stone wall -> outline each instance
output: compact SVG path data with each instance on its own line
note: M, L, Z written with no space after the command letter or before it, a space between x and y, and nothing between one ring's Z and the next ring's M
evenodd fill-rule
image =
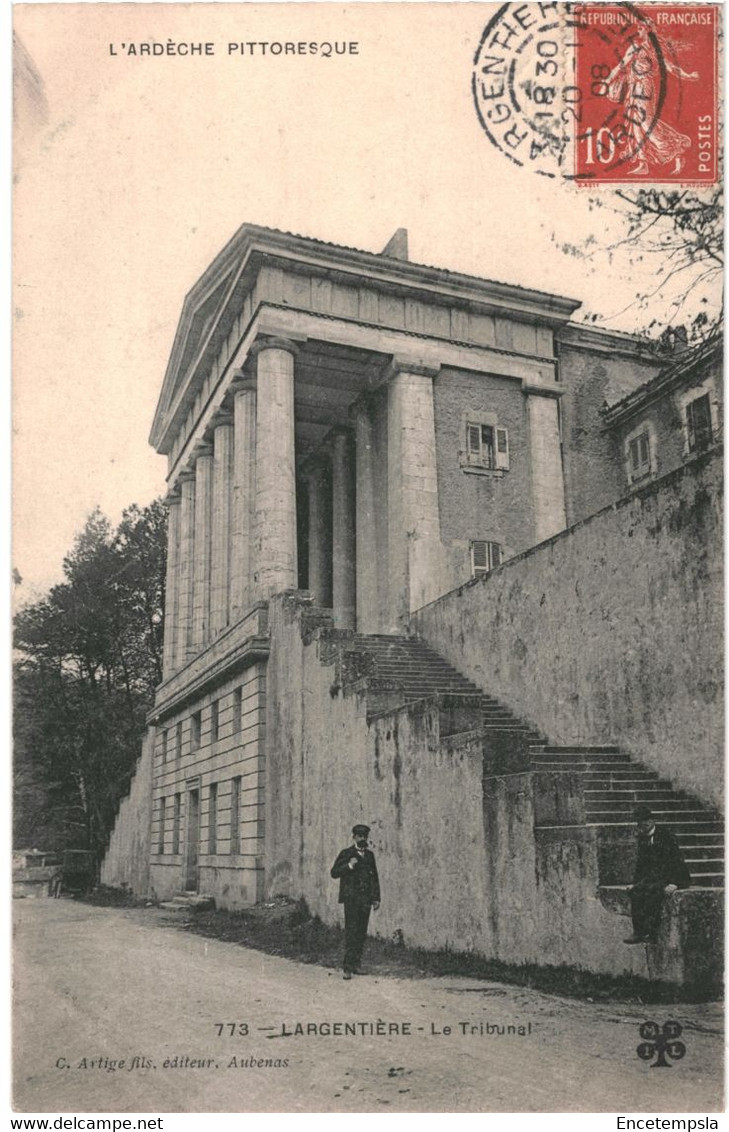
M243 670L169 717L157 729L153 776L149 788L152 799L150 883L155 896L165 899L193 886L188 866L190 847L188 836L196 831L191 792L197 793L198 892L215 897L222 907L237 908L253 903L261 897L265 754L265 663L259 662Z
M527 400L519 382L498 376L488 377L463 371L443 370L434 382L434 402L436 422L436 444L441 534L444 544L461 552L464 568L462 573L451 578L453 586L470 576L470 540L484 540L501 544L505 558L534 544L534 518L530 469ZM494 414L499 426L508 429L510 464L508 471L486 471L467 466L464 459L466 446L465 419L478 419L479 414Z
M703 800L721 803L723 778L723 715L722 459L715 451L626 497L582 523L418 611L413 620L413 628L459 670L556 743L615 743Z
M267 899L279 895L305 899L311 911L328 923L342 922L337 883L329 874L338 851L351 843L351 826L359 820L369 823L382 886L382 906L371 918L371 933L414 947L476 953L510 963L565 964L603 973L626 973L679 982L693 979L691 956L675 944L686 936L690 910L682 912L686 898L700 901L701 924L720 928L721 912L714 894L677 894L667 905L661 931L667 946L652 949L630 948L622 942L630 929L624 910L604 903L598 888L595 830L585 826L578 777L544 772L483 776L490 756L475 728L479 711L466 696L459 712L452 701L461 697L434 698L368 716L369 701L364 682L348 693L341 688L341 671L329 641L302 637L300 595L281 595L271 600L271 647L268 688ZM468 729L448 734L454 720ZM720 974L713 969L701 977L716 981Z
M605 430L600 412L605 402L614 403L656 374L665 360L644 359L627 354L614 347L609 351L596 347L590 348L589 339L582 338L577 344L562 340L559 347L560 377L564 390L560 405L562 425L565 486L568 525L578 522L608 505L623 494L626 485L623 456L612 434Z
M155 730L152 726L147 732L127 797L122 799L108 847L100 868L100 880L102 884L112 887L128 886L136 895L145 896L149 894L152 802L152 774L155 737Z

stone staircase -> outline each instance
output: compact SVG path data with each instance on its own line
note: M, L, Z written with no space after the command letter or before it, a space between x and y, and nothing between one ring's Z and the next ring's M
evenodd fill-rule
M691 874L693 887L722 888L724 883L724 828L722 816L634 760L614 746L553 746L493 697L485 694L419 638L355 634L325 628L322 633L342 644L345 661L350 658L349 671L365 679L369 692L395 691L402 705L440 694L479 697L483 731L520 743L526 755L523 769L561 771L579 774L583 783L586 825L596 827L600 847L600 884L628 884L631 853L635 853L635 808L640 802L650 806L658 822L674 831Z
M171 900L160 903L160 907L172 912L183 913L193 910L203 910L215 908L215 900L213 896L189 892L185 892L174 896Z
M639 803L649 805L658 823L671 829L676 836L692 877L692 886L718 888L724 885L724 829L722 816L685 792L673 788L672 784L614 747L562 747L534 744L530 748L532 769L579 772L584 786L586 824L599 827L602 835L620 834L622 830L634 832L634 810Z

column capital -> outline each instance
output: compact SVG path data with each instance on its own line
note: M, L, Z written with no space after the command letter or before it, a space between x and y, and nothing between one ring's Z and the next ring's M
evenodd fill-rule
M372 391L365 391L358 396L350 405L348 409L348 415L353 426L361 414L369 414L374 404L374 396Z
M180 504L181 500L181 493L178 481L172 486L170 488L162 501L169 507Z
M427 363L419 359L411 359L401 356L394 356L383 372L383 382L388 382L401 374L412 374L418 376L424 376L433 379L440 373L441 366Z
M300 466L300 472L303 478L308 482L319 479L328 470L329 466L328 453L321 451L317 451L305 459Z
M300 352L301 347L299 343L288 337L270 336L256 339L249 351L249 357L255 358L263 351L270 349L276 349L286 351L297 357Z
M185 483L194 482L195 478L195 474L194 467L187 466L182 470L177 479L176 486L183 486Z
M257 388L257 376L254 374L244 374L243 371L239 371L234 375L226 393L235 397L241 393L256 392Z
M218 428L222 426L233 426L233 414L229 411L223 408L215 413L210 423L210 427L213 432Z
M199 459L207 457L212 457L213 453L213 448L211 444L202 440L195 447L192 454L192 459L195 463Z

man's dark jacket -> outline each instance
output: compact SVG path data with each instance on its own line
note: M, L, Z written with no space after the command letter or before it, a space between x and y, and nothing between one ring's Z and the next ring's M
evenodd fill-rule
M339 903L352 902L367 906L380 901L380 886L374 854L367 848L361 858L354 846L349 846L339 853L331 870L331 877L340 881L339 894ZM357 864L353 869L349 869L348 862L353 856L357 858Z
M647 835L639 835L634 884L650 882L659 883L663 886L674 884L681 888L689 887L691 882L689 870L684 861L676 839L672 832L665 827L655 826L652 842Z

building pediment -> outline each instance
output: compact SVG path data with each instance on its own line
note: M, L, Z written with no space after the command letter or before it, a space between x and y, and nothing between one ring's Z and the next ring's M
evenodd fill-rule
M580 304L575 300L414 263L405 259L406 243L403 237L377 254L252 225L243 225L189 292L185 300L149 441L158 451L169 452L169 439L192 403L238 322L241 340L245 329L240 318L246 308L250 319L263 302L327 316L345 316L356 322L401 329L426 337L468 341L467 319L471 315L475 345L484 344L484 326L490 320L539 327L548 335L567 320ZM541 345L534 345L531 353L552 355L551 340L543 336Z

